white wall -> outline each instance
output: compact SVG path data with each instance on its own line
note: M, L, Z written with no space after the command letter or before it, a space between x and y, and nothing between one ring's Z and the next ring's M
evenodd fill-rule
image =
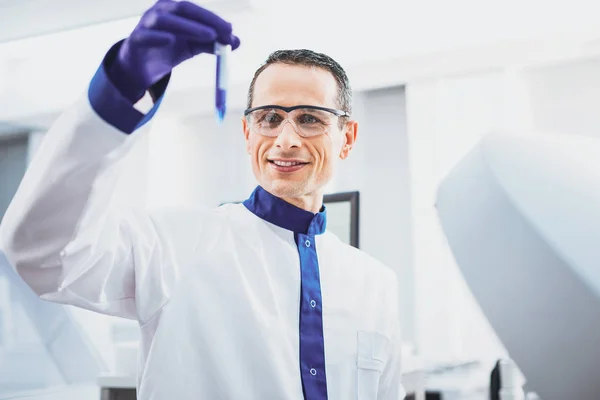
M509 71L487 73L470 76L430 80L407 85L407 110L414 237L414 266L416 277L416 299L418 348L427 359L482 358L489 361L506 354L504 350L470 293L453 258L438 220L435 208L435 194L439 183L445 175L473 146L487 132L501 130L524 130L527 126L527 97L523 97L523 83L518 76Z
M401 316L404 339L414 343L414 320L415 314L414 299L413 243L412 238L408 144L406 117L405 92L403 86L358 93L355 106L355 116L359 123L359 134L355 149L348 160L342 165L332 187L333 191L359 190L361 194L360 247L393 269L400 280L402 293Z
M532 102L531 109L531 124L538 130L546 132L577 134L600 137L600 114L599 110L600 98L600 56L572 60L567 62L561 62L529 68L524 72L528 93Z
M245 150L244 141L241 125L242 109L230 109L222 125L218 123L215 115L209 112L195 116L178 118L165 117L157 119L152 128L150 143L150 154L148 203L150 207L157 207L177 205L204 205L209 207L216 206L224 202L239 201L246 199L256 184L250 169L249 157Z

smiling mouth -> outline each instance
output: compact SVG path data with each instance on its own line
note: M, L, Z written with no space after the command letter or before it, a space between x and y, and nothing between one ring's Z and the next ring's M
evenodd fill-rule
M272 160L268 160L269 164L276 170L279 172L293 172L297 171L301 169L308 164L307 162L297 161L292 161Z
M306 162L294 161L289 161L271 160L267 160L271 163L278 166L284 167L288 167L302 165L308 164Z

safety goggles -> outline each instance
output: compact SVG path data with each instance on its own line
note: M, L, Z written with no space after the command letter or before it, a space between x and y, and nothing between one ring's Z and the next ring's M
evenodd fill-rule
M252 132L268 137L277 137L281 132L286 123L290 123L297 134L303 137L313 137L326 133L330 130L332 125L337 124L339 118L351 116L345 111L316 106L305 105L301 105L290 107L285 107L274 105L267 105L246 109L244 114Z

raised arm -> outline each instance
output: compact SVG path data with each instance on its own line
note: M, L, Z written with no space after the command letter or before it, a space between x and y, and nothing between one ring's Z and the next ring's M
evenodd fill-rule
M87 94L55 122L40 145L0 226L0 247L18 273L38 295L47 300L81 307L99 312L145 321L165 300L166 293L161 292L163 285L156 283L173 278L164 269L172 258L171 254L176 246L163 236L164 218L155 220L144 212L131 210L116 210L110 207L116 181L112 167L134 143L131 133L144 134L145 124L157 110L167 85L172 68L195 55L212 52L216 40L237 47L240 40L232 35L231 25L213 14L191 3L161 0L145 13L131 35L111 48L92 80ZM148 90L155 101L154 107L146 116L132 106ZM150 287L154 284L158 289L157 295L145 300L143 313L137 306L136 298L141 286Z

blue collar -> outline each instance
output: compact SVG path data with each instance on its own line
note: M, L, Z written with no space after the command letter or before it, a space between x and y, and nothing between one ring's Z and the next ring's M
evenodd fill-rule
M248 199L242 202L247 209L260 218L280 227L297 233L314 235L324 233L326 226L326 207L323 205L320 212L315 214L295 206L275 196L268 192L260 186L257 186Z

